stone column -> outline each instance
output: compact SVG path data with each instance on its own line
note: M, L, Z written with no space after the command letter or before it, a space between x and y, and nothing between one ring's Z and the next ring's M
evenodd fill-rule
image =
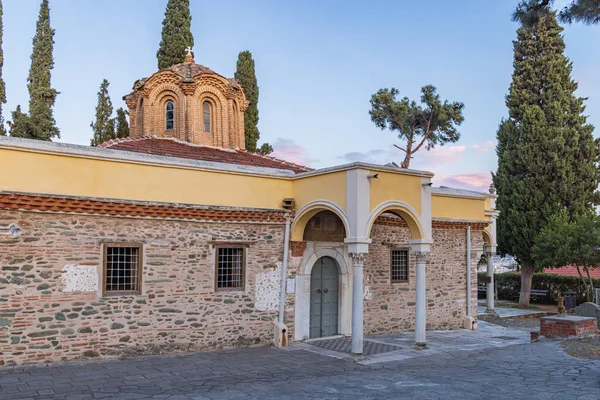
M493 257L494 253L493 250L493 246L489 245L485 245L484 249L487 259L487 306L486 313L495 313L494 306L495 293L494 288L495 288L494 281L494 268Z
M363 351L363 272L365 253L351 253L353 264L353 290L352 313L352 341L351 350L354 355L362 355Z
M415 338L415 348L422 349L426 348L426 264L427 252L412 252L416 260L416 301Z

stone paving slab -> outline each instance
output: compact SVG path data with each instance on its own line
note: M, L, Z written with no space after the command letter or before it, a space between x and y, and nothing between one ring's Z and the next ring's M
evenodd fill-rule
M298 347L285 349L261 348L209 352L190 354L2 368L0 372L0 399L95 399L99 398L124 399L376 399L403 398L434 399L600 399L600 361L575 358L565 354L556 342L522 343L503 345L511 340L493 339L494 336L520 337L522 331L487 327L483 324L480 332L464 331L448 331L428 332L429 344L441 343L443 338L450 349L454 342L459 343L450 351L433 348L409 359L362 365L350 360L330 357ZM368 338L383 342L390 340L401 342L408 339L410 335ZM480 343L495 340L495 345Z

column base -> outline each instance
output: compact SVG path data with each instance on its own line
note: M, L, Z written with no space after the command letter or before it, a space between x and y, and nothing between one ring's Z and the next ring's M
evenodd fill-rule
M493 317L498 317L498 315L495 310L495 309L486 308L485 314L487 314Z
M428 349L426 343L420 343L416 342L412 347L413 349L418 350L424 350Z

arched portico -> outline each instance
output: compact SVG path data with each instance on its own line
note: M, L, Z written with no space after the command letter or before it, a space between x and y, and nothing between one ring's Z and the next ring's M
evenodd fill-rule
M291 241L302 241L305 228L309 220L318 213L326 210L331 211L337 215L343 223L346 233L350 232L350 224L347 216L344 210L337 204L328 200L315 200L305 205L297 211L297 212L291 227Z
M392 213L402 218L407 224L411 233L412 240L431 239L424 236L426 236L421 219L415 209L403 201L392 200L391 201L387 201L380 204L372 210L366 225L365 237L369 237L375 220L382 214L387 212ZM430 225L432 222L428 221Z
M351 334L351 314L352 306L351 277L348 265L350 264L347 253L343 244L336 248L326 247L320 247L319 243L311 242L307 244L296 278L296 303L294 323L295 323L295 340L302 340L308 339L310 334L310 316L311 272L316 262L323 257L329 257L334 259L339 269L339 290L340 296L338 314L338 325L340 328L340 334L347 335Z

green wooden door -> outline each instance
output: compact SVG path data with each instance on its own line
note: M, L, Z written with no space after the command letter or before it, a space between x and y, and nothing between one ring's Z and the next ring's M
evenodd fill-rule
M338 334L338 316L339 274L337 264L335 260L329 257L322 257L314 264L311 274L310 325L310 337L314 338L330 336Z

